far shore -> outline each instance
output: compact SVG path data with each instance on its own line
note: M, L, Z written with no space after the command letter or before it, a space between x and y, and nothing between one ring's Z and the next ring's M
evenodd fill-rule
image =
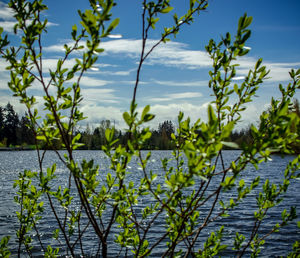
M0 147L0 151L25 151L34 150L34 149L27 147Z

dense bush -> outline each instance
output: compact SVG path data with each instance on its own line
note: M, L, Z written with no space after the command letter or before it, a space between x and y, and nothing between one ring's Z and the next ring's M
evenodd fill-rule
M296 218L296 208L284 209L280 221L275 221L268 233L260 234L259 229L270 211L282 201L282 196L295 178L299 178L299 155L287 165L281 183L276 185L266 180L261 190L257 192L257 207L253 214L253 228L246 236L237 231L231 247L222 244L224 226L219 229L208 227L217 220L227 215L243 201L247 202L248 195L259 185L259 176L249 183L240 178L248 164L256 167L262 162L267 162L273 152L293 153L292 143L299 143L299 116L290 111L293 96L300 86L300 70L290 72L292 82L285 87L279 87L282 97L278 100L272 99L270 110L261 114L259 126L251 126L252 145L242 143L240 155L228 164L224 162L223 146L236 147L228 138L241 118L242 113L269 72L260 58L241 84L233 84L232 80L236 75L236 62L250 50L243 48L251 33L248 28L253 18L246 15L240 18L236 35L232 37L228 32L218 43L211 39L206 49L213 62L209 84L215 99L207 108L208 122L199 120L193 123L180 112L178 116L178 130L170 135L172 139L172 160L166 159L161 160L162 171L156 173L149 168L151 152L144 156L141 151L145 142L151 138L151 130L145 125L155 117L150 112L150 106L145 106L142 112L138 114L136 95L143 63L159 44L165 43L185 26L192 23L195 16L207 8L208 0L189 0L187 13L181 17L174 15L174 25L164 29L159 40L150 48L145 48L149 33L159 22L160 17L168 14L172 9L170 0L142 1L143 34L141 56L137 70L137 78L129 111L122 115L128 127L128 139L125 145L116 145L114 129L107 128L105 132L106 144L101 148L111 163L105 174L99 175L99 168L91 161L75 161L74 150L80 147L80 134L75 134L76 125L85 118L78 106L82 98L80 84L82 76L97 60L102 51L100 42L111 33L118 23L119 19L111 20L114 0L90 0L90 9L79 13L81 27L74 25L71 33L74 44L64 46L65 56L57 61L57 68L49 72L50 82L44 80L42 48L40 38L46 31L47 21L41 20L41 14L47 7L40 1L11 0L9 6L14 10L17 23L15 29L21 36L20 46L10 47L8 37L2 35L0 39L0 54L9 64L11 75L9 87L26 107L30 126L35 135L40 171L23 171L15 183L16 193L15 201L20 205L17 214L19 222L17 233L19 256L24 250L31 256L33 245L39 245L46 257L68 254L72 256L86 254L84 238L92 231L95 235L101 256L107 257L111 248L119 248L120 255L149 256L160 244L165 246L160 256L188 256L211 257L233 247L235 255L243 256L248 250L254 258L258 256L266 238ZM54 148L58 139L66 153L55 152L69 174L67 185L58 186L52 183L56 176L56 163L50 167L44 168L44 150L40 150L37 142L42 141ZM40 239L39 223L46 209L51 209L57 221L57 226L53 233L55 244L46 246ZM47 114L40 120L35 97L27 94L33 82L39 82L44 91L44 104ZM138 160L141 178L137 184L130 180L128 166L133 159ZM157 221L162 218L164 222L165 233L150 240L149 233ZM76 51L83 55L71 69L65 67L65 61ZM0 248L3 257L9 255L8 244L9 236L1 240ZM141 208L143 196L151 198L154 202ZM295 242L292 257L299 254L299 242ZM75 77L78 81L70 86L69 81ZM115 241L111 247L108 241L112 237ZM72 205L77 199L80 203L79 207ZM227 191L232 191L233 195L222 195ZM205 241L198 242L204 233ZM32 231L37 235L33 242ZM231 97L234 104L228 104Z

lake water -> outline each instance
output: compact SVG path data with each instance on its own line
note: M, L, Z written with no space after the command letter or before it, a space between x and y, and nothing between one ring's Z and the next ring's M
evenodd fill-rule
M14 194L13 184L19 173L26 169L34 171L38 171L38 165L35 151L0 152L0 239L6 235L12 235L10 242L12 254L16 256L17 245L15 234L18 225L15 213L17 208L13 201ZM231 217L219 220L212 224L200 239L199 245L202 245L201 240L206 238L209 230L212 229L216 230L222 225L226 226L225 231L224 244L232 245L233 241L232 237L237 231L246 235L251 234L250 230L253 223L252 213L256 207L256 201L255 196L251 196L230 213ZM291 250L292 244L296 239L300 240L300 232L295 223L283 228L279 233L273 234L267 241L261 253L261 257L268 257L285 256ZM260 169L256 170L252 166L248 166L245 171L245 181L248 182L253 178L260 175L262 179L269 178L271 182L278 183L283 175L286 164L295 157L287 156L283 158L276 155L270 162L261 164ZM284 203L269 212L268 217L261 232L267 232L271 229L275 222L279 222L284 205L293 206L297 206L297 214L300 214L300 181L296 181L290 187L284 198ZM75 151L75 157L79 159L94 159L95 163L99 164L101 173L105 174L110 163L102 151ZM53 244L55 240L51 240L52 232L56 227L56 222L49 209L45 209L45 219L38 224L43 240ZM63 185L67 183L67 176L61 162L58 161L54 152L48 151L45 160L45 165L51 166L52 162L57 162L57 170L58 182ZM171 157L170 151L153 151L150 165L152 170L159 175L162 175L160 159L166 157ZM97 249L97 243L95 235L91 234L84 240L88 256L94 254ZM162 218L149 234L149 241L162 235L164 231L163 222ZM134 160L130 166L130 180L136 180L141 177L141 172ZM239 151L224 151L225 162L229 162L240 153ZM113 239L109 239L109 251L110 257L114 257L118 255L119 250L114 246ZM160 245L153 253L152 257L158 257L164 252L164 245ZM224 257L233 257L229 247L227 252L222 255ZM143 206L149 204L151 200L143 199L140 205ZM34 256L38 256L42 254L40 249L34 249ZM75 200L74 205L78 205L79 203Z

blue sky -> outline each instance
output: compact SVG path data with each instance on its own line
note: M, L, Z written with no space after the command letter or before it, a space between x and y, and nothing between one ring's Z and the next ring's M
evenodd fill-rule
M205 46L211 37L217 40L228 31L233 35L236 30L239 17L246 13L254 18L251 26L252 34L247 46L252 47L249 55L240 60L240 70L238 76L243 76L249 68L253 67L257 59L262 57L265 65L271 70L270 79L262 85L255 100L247 106L241 127L257 120L260 112L266 109L272 96L278 97L278 83L286 84L289 79L288 72L291 68L300 68L300 20L299 16L300 0L212 0L207 10L195 18L195 22L190 26L184 27L177 37L167 44L162 45L155 50L144 66L137 100L140 108L151 103L152 112L156 114L156 118L150 126L157 127L158 123L167 120L176 121L176 117L179 111L183 111L194 120L199 117L205 120L207 105L212 100L208 86L208 73L211 62L205 52ZM82 82L82 91L84 98L81 107L88 119L83 124L89 123L92 127L96 127L102 119L114 120L119 127L123 129L122 113L128 110L132 95L141 41L141 0L118 0L113 15L120 18L120 24L113 33L122 35L122 39L106 39L102 46L105 50L104 54L100 56L96 66L98 70L87 73ZM83 10L88 8L88 1L76 0L48 0L44 2L49 8L45 15L49 21L48 34L44 36L44 68L50 68L55 66L55 59L62 55L62 46L70 41L70 33L72 25L79 23L77 9ZM22 113L22 108L17 99L11 97L11 93L7 87L9 75L5 69L6 63L0 59L0 105L4 105L9 101L15 106L18 112ZM4 0L0 1L0 24L11 37L13 23L12 14L7 8ZM189 0L173 0L174 12L182 15ZM157 30L151 33L149 39L149 46L157 40L161 32ZM37 84L32 92L40 102L41 110L41 91ZM170 19L164 17L162 21L169 25ZM67 63L70 67L74 62L74 58ZM11 44L17 44L14 38Z

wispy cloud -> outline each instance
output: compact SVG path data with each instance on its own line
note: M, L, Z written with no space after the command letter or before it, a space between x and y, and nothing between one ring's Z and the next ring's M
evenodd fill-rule
M7 4L2 2L0 2L0 27L1 27L7 32L12 32L15 24L16 23L13 16L14 14L13 10L9 8Z
M184 105L175 103L165 104L159 104L151 105L150 113L154 114L156 115L155 119L146 124L152 128L157 128L159 123L163 121L170 120L177 126L177 117L179 112L183 112L185 118L190 117L191 121L194 122L200 118L203 121L207 121L207 109L210 102L206 102L201 104L194 104L186 102ZM87 120L82 123L89 123L90 125L97 126L101 120L108 119L116 123L117 127L121 129L126 129L127 127L123 120L122 115L125 110L114 105L106 106L100 106L93 102L86 102L81 109L84 113L89 115ZM258 119L260 114L265 107L264 105L260 105L252 103L247 105L247 109L242 113L242 119L241 123L236 127L239 129L244 128L251 123L255 123ZM137 111L142 112L143 107L140 107Z
M88 114L88 119L85 120L81 123L88 123L95 127L99 124L101 120L105 120L107 119L113 122L115 122L118 127L122 129L126 128L125 123L123 120L122 115L125 110L121 110L120 108L115 106L116 105L104 106L98 105L92 102L84 102L83 105L80 110L85 114Z
M110 89L104 89L100 88L102 89L85 89L82 92L84 99L83 103L86 105L101 105L104 103L118 103L119 98L114 95L115 91L116 90Z
M122 76L127 76L131 74L131 73L136 71L136 69L128 69L130 70L121 71L123 70L119 71L109 71L99 70L98 74L103 75L107 75Z
M4 30L5 31L11 33L13 32L14 28L14 27L16 23L15 21L0 21L0 28L1 26ZM59 26L58 24L50 22L48 22L47 25L48 27L53 26Z
M48 71L50 70L55 71L57 67L58 58L44 58L43 61L43 67L44 71ZM76 62L75 58L71 58L73 59L68 59L64 61L63 68L67 68L69 69L73 67L76 63Z
M154 128L157 127L158 123L162 123L161 122L166 120L170 120L176 123L179 112L184 112L186 118L189 116L194 123L198 118L200 118L206 121L207 117L206 111L209 103L204 103L196 105L197 104L192 104L187 102L183 104L172 103L168 104L159 104L151 105L151 108L150 113L152 113L156 115L155 120L151 121L150 126Z
M157 80L153 80L153 83L160 85L168 86L181 87L193 87L208 86L208 81L175 81L169 81Z
M168 94L168 97L172 99L183 99L192 98L201 97L202 95L201 93L195 92L184 92L182 93L178 93Z
M150 65L160 65L168 67L175 67L181 69L207 69L211 67L212 62L206 51L190 50L188 45L180 42L169 42L166 44L162 44L154 50L145 64ZM141 40L133 39L121 39L119 40L111 40L103 42L101 46L105 49L104 55L109 55L113 58L124 58L124 56L137 60L139 56L141 48ZM270 81L283 81L289 79L288 71L292 68L299 68L300 63L275 63L268 61L263 63L271 70L270 77ZM237 76L243 76L247 74L249 70L254 68L257 59L250 57L243 57L236 60L240 67L237 67ZM45 50L51 52L62 52L63 49L62 45L54 45L52 46L45 47ZM173 82L161 82L157 81L156 83L163 85L184 86L185 83ZM146 49L149 49L156 41L152 39L149 39ZM114 75L127 75L130 71L121 71ZM187 82L185 86L191 86L195 83L195 87L198 82ZM202 80L201 85L207 85L207 83Z
M149 101L156 102L173 102L179 100L185 100L193 98L202 97L202 94L198 92L181 92L183 93L178 93L166 94L165 96L156 98L152 98L148 99Z
M193 69L201 67L206 67L210 66L212 62L206 52L202 51L188 50L188 45L183 43L175 42L169 42L166 44L162 44L157 47L149 58L147 64L150 65L158 64L168 66L175 66L184 69ZM131 57L137 57L141 50L141 40L127 39L122 39L120 40L116 40L103 42L102 46L107 54L125 54ZM148 51L158 40L150 39L147 42L146 51Z
M43 50L44 52L57 53L64 53L65 51L64 45L67 44L65 45L71 46L75 43L70 40L62 40L61 42L53 45L45 46L44 46ZM82 51L77 51L78 54L84 52Z
M291 69L299 69L300 67L300 62L296 63L273 63L267 62L265 64L270 71L269 77L270 77L269 81L275 82L279 82L288 81L291 79L289 73Z
M1 26L4 30L5 31L10 33L13 32L13 29L16 23L16 21L14 17L14 11L10 8L9 8L7 4L3 2L0 2L0 28ZM48 27L53 26L58 26L58 24L54 23L48 21L47 25Z
M150 65L158 64L168 66L176 66L183 69L193 69L201 67L207 67L211 65L211 60L205 51L188 50L188 45L183 43L175 42L169 42L166 44L162 44L157 47L149 57L147 64ZM101 44L101 47L105 50L104 55L117 55L123 58L125 54L127 57L134 58L138 58L140 54L142 44L141 40L133 39L121 39L119 40L112 40L106 41ZM44 48L45 51L50 52L58 53L64 51L63 44L65 43L49 46ZM157 41L152 39L149 39L145 50L149 50ZM65 44L70 45L71 43L70 41L66 41Z
M289 71L292 69L296 69L300 68L300 62L286 63L279 63L267 61L262 61L262 65L266 66L266 69L271 71L270 72L268 76L269 79L266 81L273 82L281 82L290 80ZM239 65L237 68L237 76L240 77L247 75L249 71L249 69L254 69L257 60L251 57L243 57L236 61Z
M169 120L173 121L176 126L177 124L177 117L179 112L183 112L185 119L189 117L193 123L199 119L205 122L207 121L207 112L208 106L211 102L203 102L198 104L185 102L184 104L180 103L160 104L151 105L150 113L157 115L154 120L149 123L149 126L153 128L157 128L158 124L164 121ZM243 119L237 124L236 129L239 130L246 127L251 124L258 122L260 114L266 109L266 105L258 101L256 102L248 103L246 110L241 113ZM138 111L142 112L142 108Z
M0 21L0 27L1 27L5 30L3 31L9 32L13 32L13 29L16 23L13 21Z
M141 40L129 39L121 39L119 40L110 40L102 43L101 46L106 51L103 53L112 54L125 54L129 56L137 57L141 51Z
M84 78L83 76L80 82L81 85L88 87L99 87L107 85L113 82L105 80L103 80L93 77L88 76L84 76ZM77 78L73 78L75 79L70 82L76 82L77 80Z
M15 19L13 17L14 13L12 9L10 9L6 3L0 2L0 19L5 20L11 20Z

